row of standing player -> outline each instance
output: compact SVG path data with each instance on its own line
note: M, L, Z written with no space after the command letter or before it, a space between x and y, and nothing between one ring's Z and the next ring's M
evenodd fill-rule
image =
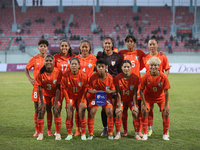
M108 72L114 77L121 72L121 68L120 68L122 60L126 60L127 59L131 61L132 65L132 72L136 74L140 78L139 71L145 66L148 72L148 67L147 63L148 59L154 56L158 57L161 61L159 70L164 71L168 76L169 70L168 60L165 55L157 51L158 43L154 37L149 41L149 45L150 53L146 55L143 51L136 49L135 51L134 46L136 39L132 36L127 36L125 40L128 50L124 50L119 52L119 54L112 52L113 46L113 40L110 38L106 38L103 43L104 51L103 53L98 53L97 58L104 58L108 63ZM40 54L32 58L26 67L25 71L30 81L34 86L31 100L35 101L35 113L34 118L35 122L36 132L34 136L38 135L37 123L38 103L39 99L37 86L38 86L34 79L31 78L28 71L34 66L34 77L36 76L36 72L43 66L44 56L46 55L46 51L48 46L48 42L41 41L37 44L39 45ZM81 63L80 69L88 74L89 78L93 73L94 68L96 60L96 57L90 54L91 50L91 44L87 41L82 41L80 44L80 53L81 53L78 57ZM69 68L69 60L76 56L72 52L70 45L67 41L62 41L60 44L61 53L54 56L55 62L55 67L59 68L64 74ZM48 130L47 132L50 137L52 134L50 130L51 128L52 117L51 110L51 106L47 106L47 112ZM125 117L122 118L124 127L124 132L127 136L127 110L122 112ZM78 113L75 113L76 123L77 127L77 131L75 135L79 134L79 120ZM107 119L103 119L104 127ZM148 131L152 131L151 124ZM102 115L102 118L105 118L106 115ZM148 113L151 114L151 111ZM152 110L153 106L151 109ZM141 115L141 110L140 113ZM153 121L148 121L151 122Z

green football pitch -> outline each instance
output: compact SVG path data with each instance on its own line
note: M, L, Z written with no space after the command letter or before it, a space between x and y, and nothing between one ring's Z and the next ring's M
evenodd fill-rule
M151 149L163 149L170 150L168 149L187 150L193 149L195 150L200 149L200 78L200 74L169 74L169 80L172 88L169 90L170 120L170 141L164 141L162 138L162 133L163 131L161 114L156 104L154 108L154 123L153 125L154 131L151 137L149 137L147 141L138 141L134 139L134 128L131 114L129 109L128 124L128 130L129 134L128 137L123 137L119 140L108 140L107 136L101 137L100 135L103 128L101 121L100 112L101 108L99 108L95 118L94 132L95 136L92 141L82 141L79 137L75 137L70 141L65 141L64 139L67 134L65 123L66 113L64 108L65 102L63 103L63 107L61 115L62 119L61 131L62 141L55 141L55 137L48 137L46 132L47 128L46 122L46 117L45 115L44 134L44 139L41 141L37 141L35 137L33 137L34 131L34 122L33 118L34 112L34 104L30 99L31 97L32 87L27 78L24 72L4 72L0 74L0 146L0 150L21 149L88 149L86 150L95 149L107 150L110 149ZM55 133L55 126L53 121L52 126L52 132ZM73 133L75 132L75 122L74 124Z

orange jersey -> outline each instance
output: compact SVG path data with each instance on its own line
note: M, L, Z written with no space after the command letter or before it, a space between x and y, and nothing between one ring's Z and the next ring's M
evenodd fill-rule
M80 63L80 70L81 70L86 73L87 73L88 77L90 78L93 74L95 66L97 60L95 56L93 56L90 54L87 58L83 58L79 55L76 57L79 59Z
M127 80L126 81L123 77L123 73L118 74L115 78L114 81L115 86L118 86L120 90L121 100L124 101L133 101L133 96L135 87L138 87L139 83L139 77L134 74L131 74L131 77Z
M118 52L122 57L123 61L126 60L130 60L130 61L132 64L132 68L131 72L135 74L139 77L140 77L140 69L141 71L144 67L144 65L142 61L142 58L145 54L142 50L136 49L132 52L127 51L129 50L122 50Z
M55 97L56 95L57 84L58 85L59 85L61 81L62 77L62 73L59 69L54 67L53 72L50 74L49 74L46 72L45 72L42 74L41 75L39 71L36 78L36 79L38 83L38 85L41 85L43 89L43 94L44 96Z
M69 69L63 76L61 84L62 88L66 90L67 93L69 98L72 99L81 99L83 95L87 88L88 83L88 79L87 74L86 74L83 72L79 70L77 75L73 75Z
M166 70L170 69L170 68L167 56L163 54L159 54L161 53L159 51L158 55L154 56L149 56L151 55L147 54L142 58L142 60L145 66L146 70L146 72L149 72L149 64L147 64L148 60L152 57L158 57L156 58L160 59L161 63L159 69L158 70L162 72L166 71Z
M106 89L115 90L115 87L113 81L113 77L108 73L106 73L107 75L106 79L103 82L99 77L98 71L97 73L93 74L90 79L89 82L89 88L87 88L91 90L96 89L98 91L106 91ZM107 94L107 99L110 99L111 101L111 95L109 94ZM91 94L92 98L90 99L95 98L95 94Z
M32 57L26 66L26 67L29 71L32 67L34 68L33 73L34 78L36 78L37 74L37 73L44 65L44 58L41 57L39 53L38 55ZM36 80L34 86L34 87L38 87L38 84Z
M62 71L62 75L63 74L71 68L69 67L70 61L69 63L70 59L76 56L77 55L73 54L71 55L73 56L69 56L69 54L65 57L60 54L56 54L54 55L55 67L61 70Z
M164 94L164 90L169 89L170 89L170 86L169 81L166 75L162 72L160 72L158 76L155 77L151 76L150 72L148 72L144 74L142 78L141 85L141 89L142 89L146 90L144 92L145 97L149 97L147 98L149 99L153 102L158 102L162 100L163 100Z

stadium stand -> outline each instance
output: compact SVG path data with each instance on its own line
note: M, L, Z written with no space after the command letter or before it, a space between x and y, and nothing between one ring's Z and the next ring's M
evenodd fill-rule
M53 38L55 29L62 29L62 21L65 20L65 27L69 22L70 14L74 15L72 19L73 23L77 23L79 27L68 27L71 31L72 35L78 35L86 39L88 35L93 38L93 45L101 45L102 43L99 37L99 34L95 34L90 31L90 27L92 23L91 6L68 6L70 7L65 7L65 11L62 13L58 13L57 7L29 7L26 13L21 13L21 7L16 7L16 21L18 25L23 26L29 19L31 23L30 26L25 28L23 34L17 34L11 31L11 27L13 23L13 14L12 7L7 7L4 9L0 9L1 19L1 23L0 27L3 31L3 35L14 37L11 45L20 45L17 43L15 43L15 38L21 36L26 45L36 45L39 38L43 35L48 34L49 38L49 42L56 42ZM140 7L142 12L134 13L132 11L132 7L105 7L104 5L99 13L96 13L96 24L100 25L98 27L103 29L103 35L111 35L116 39L117 35L119 35L121 41L127 35L126 26L127 21L133 28L133 35L137 37L138 41L138 44L144 44L146 36L149 35L149 36L153 35L152 31L157 30L159 25L161 31L156 34L160 36L162 35L165 39L159 42L160 47L162 47L164 52L168 50L165 47L165 43L166 39L169 40L170 36L170 26L172 23L172 14L170 8L158 7ZM181 27L190 27L194 21L194 17L193 13L188 13L188 7L176 7L177 10L176 15L176 19L175 21L177 25L181 24ZM179 41L179 46L175 48L175 41L172 41L172 49L176 51L185 51L184 46L184 42ZM5 50L5 46L9 43L9 38L0 39L0 40L7 41L0 46L0 50ZM123 25L123 29L121 29L117 32L114 28L117 24L119 25ZM35 20L39 18L44 19L44 22L36 22ZM143 27L143 30L140 35L138 31L139 27ZM133 20L134 16L139 16L139 20ZM163 30L166 26L167 34L163 34ZM140 26L135 27L136 22L138 22ZM53 24L54 19L56 22L55 27ZM72 41L72 43L77 43L80 41ZM29 28L31 32L27 33L28 28ZM68 33L67 36L69 38L71 34ZM58 20L58 16L60 16L60 20ZM62 34L57 35L61 36Z

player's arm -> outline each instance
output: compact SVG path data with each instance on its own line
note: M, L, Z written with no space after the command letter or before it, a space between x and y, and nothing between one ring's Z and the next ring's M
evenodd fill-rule
M139 111L136 104L137 99L137 95L138 87L136 87L134 88L133 99L133 107L132 112L135 116L135 118L138 118Z
M164 118L168 118L169 114L168 100L169 96L168 95L168 89L166 89L165 91L164 89L165 99L165 105L163 109L163 112Z
M61 106L58 105L58 101L60 97L60 84L58 84L56 88L56 96L55 101L54 108L59 111L59 107Z
M39 96L41 103L39 104L39 108L37 109L41 110L44 109L45 105L44 107L43 93L42 85L38 85L38 90Z
M30 77L29 71L26 67L25 69L25 73L29 80L32 85L34 85L35 81L31 76Z
M148 110L148 108L145 101L144 93L144 89L140 89L140 94L143 105L142 106L142 112L143 116L146 116L146 110Z
M116 86L117 98L117 102L118 106L115 111L116 115L117 114L120 112L122 112L121 105L121 97L120 90L119 86Z
M169 69L165 71L165 74L168 78L169 73Z

